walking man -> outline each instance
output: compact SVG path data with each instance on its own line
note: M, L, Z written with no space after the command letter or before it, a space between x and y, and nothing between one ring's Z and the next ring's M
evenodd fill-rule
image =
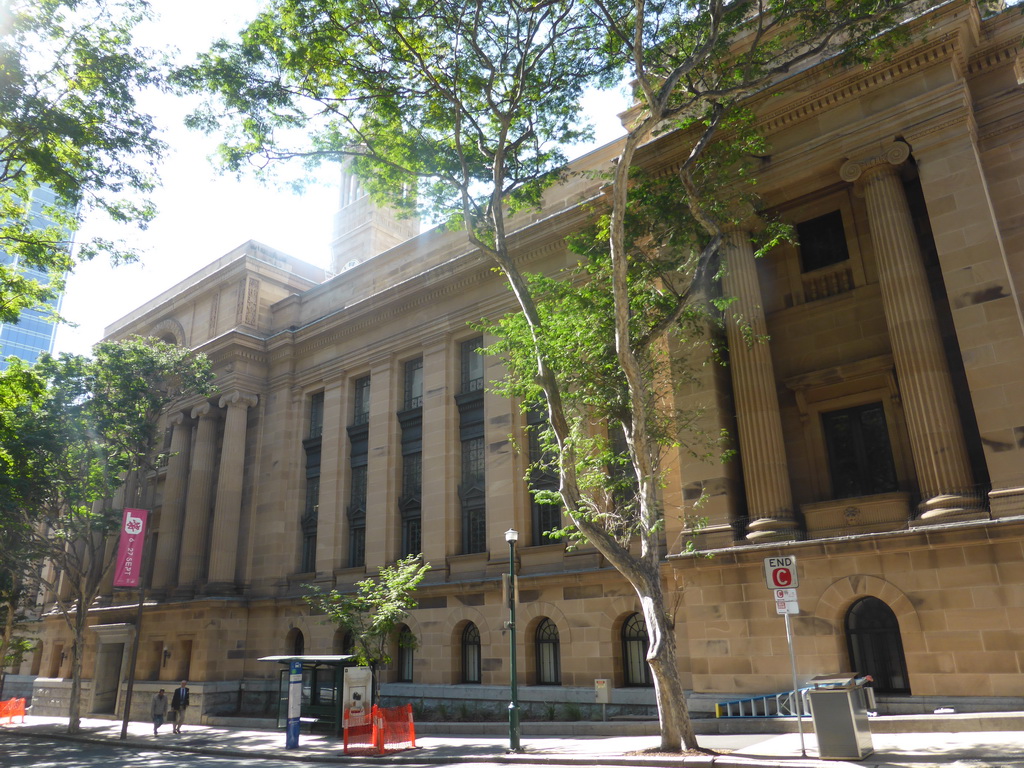
M189 704L189 689L187 686L187 680L182 680L179 688L175 689L171 702L171 708L175 713L173 728L173 733L180 733L183 722L185 717L185 713Z
M168 702L164 689L160 689L158 693L153 698L151 705L151 712L154 729L154 736L158 734L158 729L164 722L167 714Z

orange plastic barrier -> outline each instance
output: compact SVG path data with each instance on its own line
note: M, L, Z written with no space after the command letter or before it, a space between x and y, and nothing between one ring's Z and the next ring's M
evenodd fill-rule
M343 713L343 737L344 755L356 755L379 754L374 737L372 712L363 709L355 710L346 709Z
M348 755L373 754L381 755L387 753L415 747L415 733L411 703L400 707L388 708L373 707L369 714L363 710L345 711L343 715L344 753Z
M374 706L374 727L378 749L380 754L392 751L415 748L415 731L411 703L397 707L384 709Z
M24 724L26 704L26 698L13 698L9 700L0 702L0 724L12 723L15 717L19 717Z

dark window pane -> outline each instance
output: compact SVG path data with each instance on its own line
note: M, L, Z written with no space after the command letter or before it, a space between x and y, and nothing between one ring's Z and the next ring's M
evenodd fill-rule
M403 626L398 633L397 644L397 676L398 682L413 682L413 672L415 641L415 638L409 627Z
M560 685L560 640L557 627L550 619L544 618L537 627L535 639L537 659L537 685Z
M462 441L462 482L464 486L481 486L484 479L484 439L480 437Z
M466 507L464 501L463 518L463 553L474 553L486 551L486 522L485 511L482 506Z
M469 623L462 634L462 661L463 683L470 683L477 684L481 682L481 653L479 632L475 624Z
M415 453L403 456L402 496L408 498L419 498L421 495L422 479L422 453Z
M822 216L797 224L796 228L803 272L808 272L845 261L849 258L848 250L841 212L835 211Z
M349 567L361 567L365 565L365 517L361 523L350 522L349 545Z
M418 554L422 552L422 536L421 517L419 511L417 510L407 514L402 520L402 556L405 557L412 555Z
M650 672L646 659L648 648L648 637L645 621L641 614L637 613L630 616L623 625L622 632L623 678L626 686L641 687L651 685Z
M370 406L370 377L367 376L356 380L354 384L354 404L353 425L366 424L369 420Z
M324 393L320 392L312 395L310 403L309 437L312 438L322 436L323 426Z
M463 393L482 390L484 382L484 359L482 354L476 351L483 347L483 337L478 337L462 343L460 350L461 355L461 378L462 386L461 390Z
M825 413L821 416L828 455L833 494L833 498L844 498L890 492L899 489L883 407L880 402L867 405Z
M367 467L366 464L352 467L351 472L351 480L350 507L354 510L360 510L365 512L367 493Z
M421 358L405 363L404 399L403 409L418 408L422 406L423 384L423 362Z

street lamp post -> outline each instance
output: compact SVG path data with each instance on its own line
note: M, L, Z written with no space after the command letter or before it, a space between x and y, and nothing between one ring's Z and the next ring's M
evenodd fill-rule
M509 545L509 570L508 591L509 619L508 626L510 638L510 686L511 700L509 706L509 752L516 753L522 752L520 741L520 715L518 699L517 670L516 626L515 579L515 547L518 537L518 532L510 528L505 534L505 538Z

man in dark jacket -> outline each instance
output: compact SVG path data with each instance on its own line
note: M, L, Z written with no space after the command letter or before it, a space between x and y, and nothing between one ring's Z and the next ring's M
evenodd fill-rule
M189 690L187 686L187 680L182 680L179 688L175 689L171 702L171 708L175 713L173 727L173 733L180 733L184 719L186 710L189 705Z

